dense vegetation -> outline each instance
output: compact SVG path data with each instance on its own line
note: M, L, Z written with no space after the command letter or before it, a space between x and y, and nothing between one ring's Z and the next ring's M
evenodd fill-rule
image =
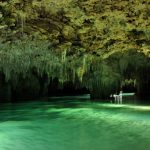
M83 86L87 87L95 98L106 98L110 93L114 92L126 84L134 84L137 88L139 94L142 94L145 89L150 89L150 79L148 75L150 67L150 63L149 59L150 55L150 2L146 0L64 0L2 0L0 3L0 63L1 74L4 74L5 82L9 83L14 91L23 85L37 92L47 86L54 78L58 78L60 86L67 81L73 82L77 88ZM48 80L44 81L46 77Z

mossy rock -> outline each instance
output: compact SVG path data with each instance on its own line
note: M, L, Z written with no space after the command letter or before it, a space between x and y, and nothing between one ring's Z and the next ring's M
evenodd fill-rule
M73 27L69 26L64 26L63 31L62 29L62 33L65 39L74 39L75 37L75 31Z

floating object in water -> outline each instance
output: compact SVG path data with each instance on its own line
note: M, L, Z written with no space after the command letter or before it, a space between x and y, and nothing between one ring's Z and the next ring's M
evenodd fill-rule
M119 103L122 104L122 97L127 96L132 96L136 94L134 93L122 93L122 92L121 90L119 94L111 94L110 97L114 97L115 103Z
M122 93L122 96L131 96L135 95L135 93Z

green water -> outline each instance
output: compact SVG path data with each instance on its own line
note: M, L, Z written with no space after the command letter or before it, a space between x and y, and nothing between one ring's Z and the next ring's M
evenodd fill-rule
M150 150L150 106L123 105L112 104L96 103L92 103L87 101L83 102L70 98L70 100L57 102L35 102L16 104L11 105L11 104L4 105L0 107L0 150Z

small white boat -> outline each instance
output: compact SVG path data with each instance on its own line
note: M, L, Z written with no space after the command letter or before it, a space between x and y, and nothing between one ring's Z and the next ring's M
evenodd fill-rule
M135 95L135 93L122 93L122 96L131 96Z

